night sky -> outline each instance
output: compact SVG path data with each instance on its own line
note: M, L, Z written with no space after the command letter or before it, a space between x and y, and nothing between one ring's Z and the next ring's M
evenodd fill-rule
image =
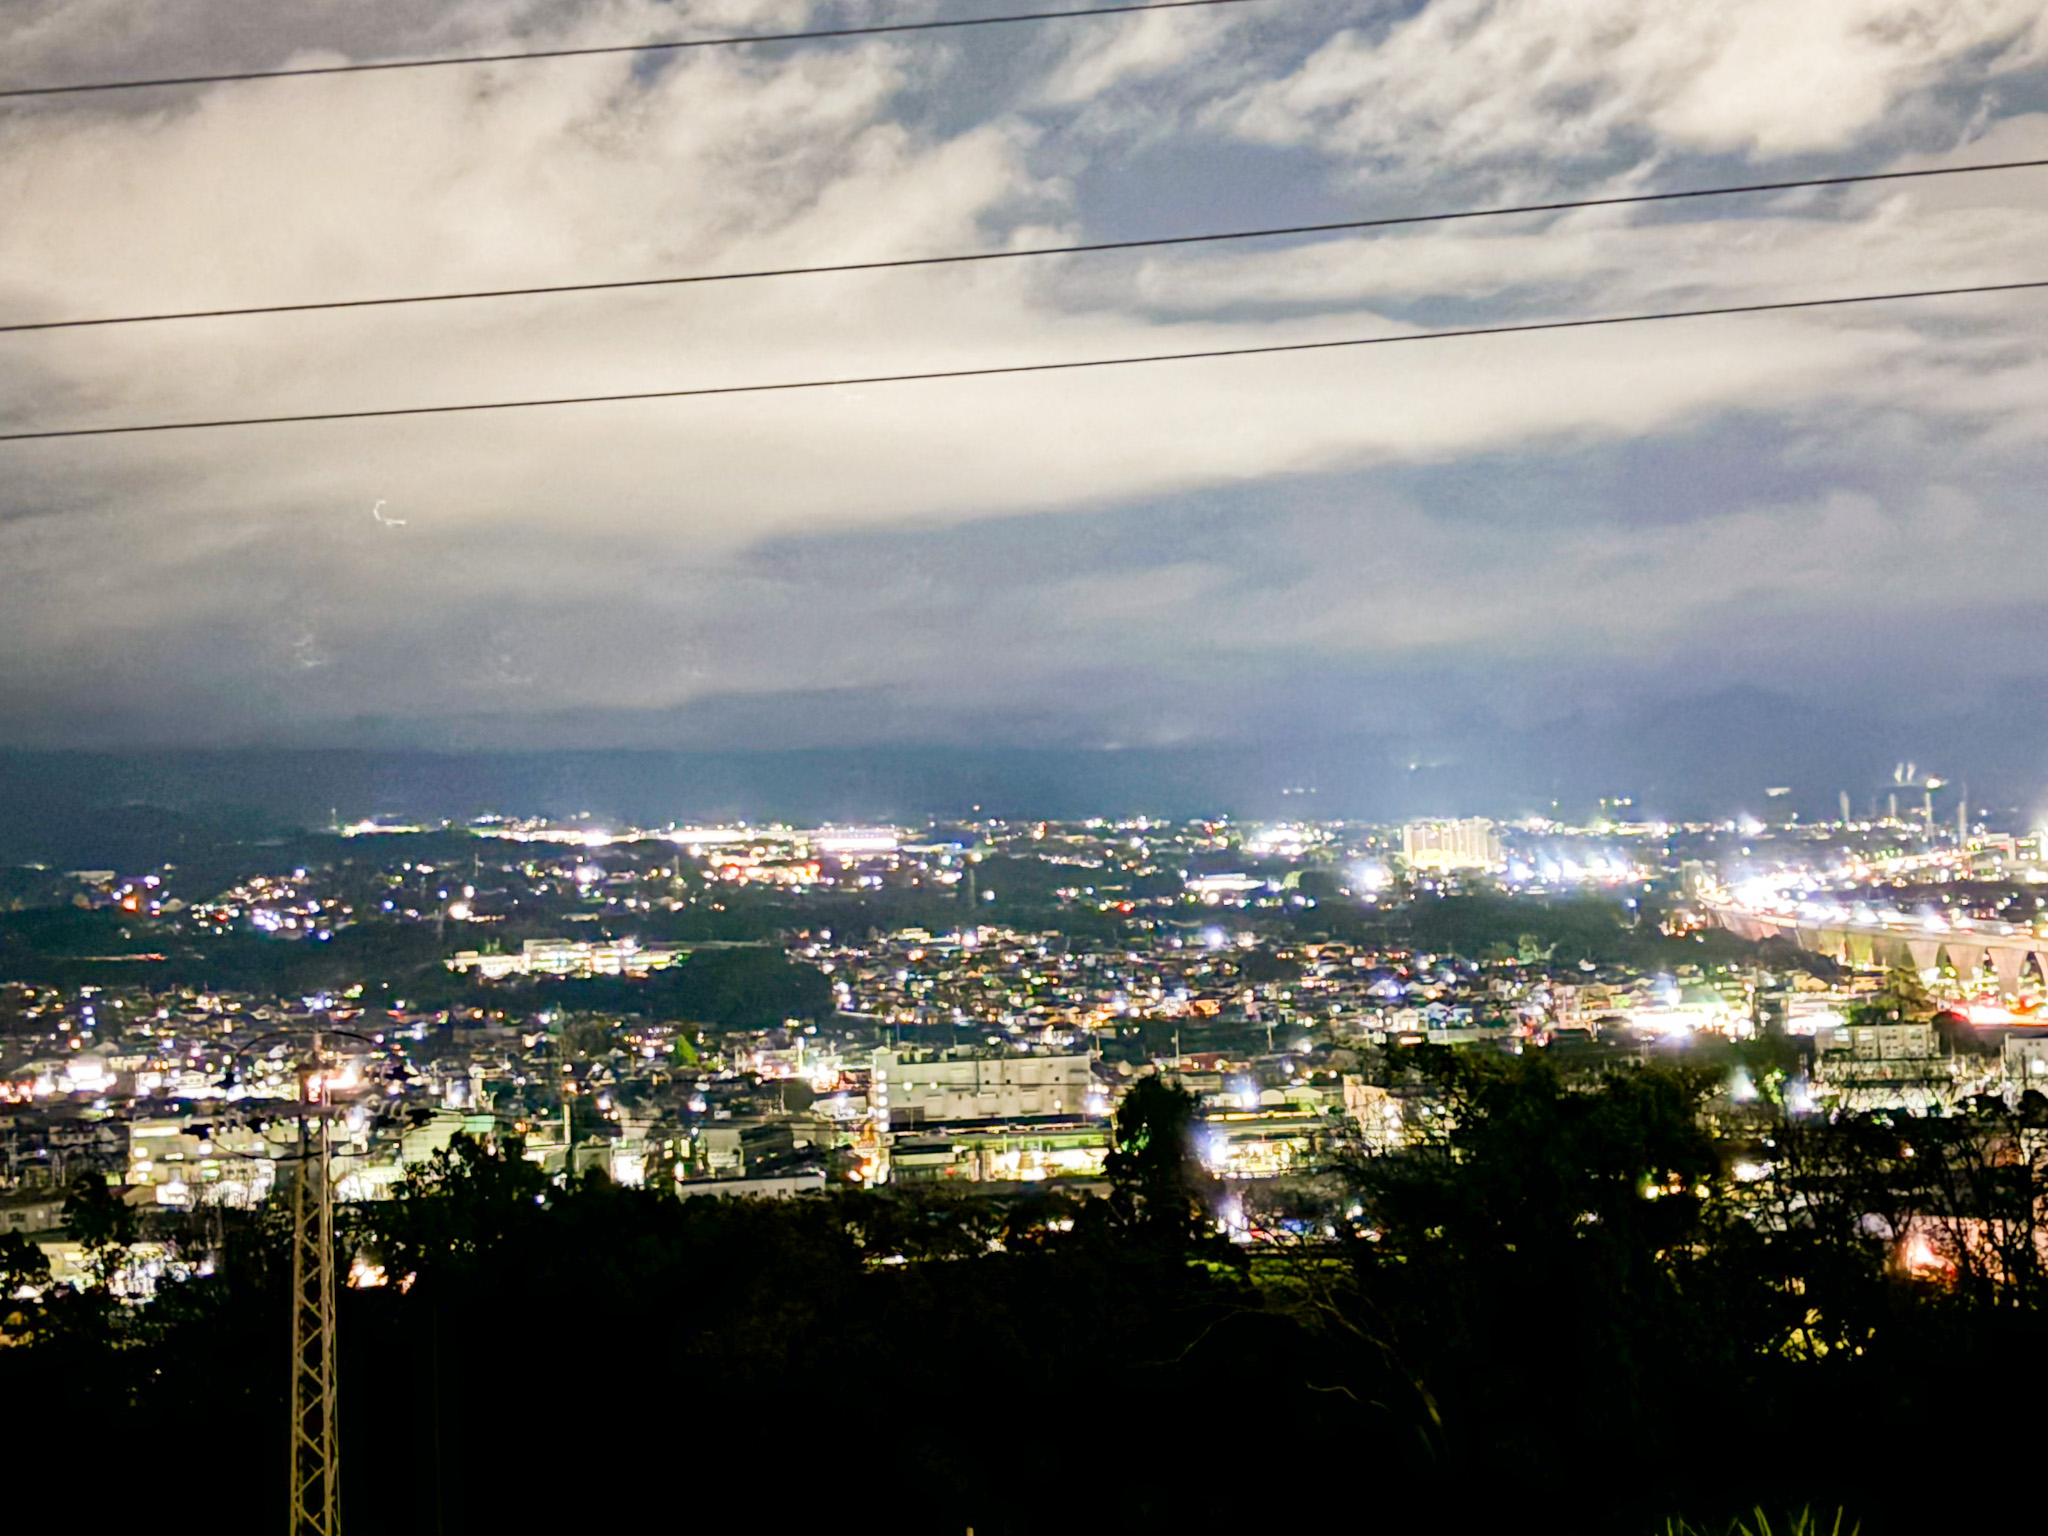
M1396 774L1466 764L1455 799L1662 774L1671 797L1792 772L1824 804L1907 756L2021 798L2048 783L2047 295L2020 294L1140 368L466 416L0 444L0 746L69 747L1260 749ZM2048 155L2048 24L2038 0L1450 0L1394 5L1261 0L1217 9L880 39L0 102L0 322L751 268L1179 233ZM0 431L741 383L1229 347L1421 329L2048 278L2048 169L1449 225L1388 233L637 292L0 336ZM1032 9L1024 4L399 4L389 0L14 0L0 12L1 86Z

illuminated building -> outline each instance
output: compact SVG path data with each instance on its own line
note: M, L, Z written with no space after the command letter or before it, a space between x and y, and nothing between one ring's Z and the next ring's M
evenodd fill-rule
M148 1239L132 1243L120 1250L121 1262L107 1278L110 1293L125 1301L147 1301L155 1296L160 1281L186 1279L203 1269L178 1257L172 1246ZM37 1245L50 1265L52 1283L82 1291L94 1288L99 1278L95 1253L77 1240L63 1238L39 1241Z
M1436 871L1495 869L1505 863L1501 843L1490 818L1472 818L1409 822L1403 828L1403 854L1412 869Z
M490 1114L464 1114L454 1109L436 1109L425 1123L408 1127L401 1135L398 1156L399 1166L408 1167L427 1163L438 1153L449 1148L457 1134L463 1134L484 1142L495 1134L497 1118Z
M1274 1177L1312 1162L1320 1140L1332 1130L1331 1122L1317 1110L1292 1103L1249 1111L1227 1111L1205 1114L1199 1134L1202 1160L1211 1173L1227 1178L1254 1179Z
M1893 1023L1874 1025L1848 1025L1816 1033L1819 1050L1813 1073L1813 1094L1841 1109L1857 1111L1904 1108L1920 1113L1952 1106L1958 1095L1958 1060L1944 1053L1932 1024Z
M2048 1084L2048 1033L2039 1032L2026 1034L2016 1033L2007 1035L2002 1048L2003 1062L2010 1082L2017 1088L2040 1088Z
M641 946L631 937L607 943L551 939L526 940L518 954L495 954L469 950L459 951L444 963L453 971L474 970L487 980L513 975L545 974L561 976L642 975L675 963L685 952L673 946Z
M195 1121L187 1117L138 1118L129 1123L129 1158L125 1182L134 1187L152 1189L157 1204L184 1207L208 1202L244 1208L260 1202L276 1180L271 1148L260 1131L244 1125Z
M1269 884L1265 879L1240 873L1221 873L1192 876L1185 883L1185 888L1189 894L1210 900L1245 896L1266 890Z
M823 830L813 835L809 842L817 851L836 856L894 854L899 848L899 834L892 828L845 828Z
M1369 1153L1382 1154L1396 1150L1408 1142L1403 1101L1386 1088L1368 1083L1359 1074L1344 1074L1341 1080L1345 1112L1357 1125L1361 1141Z
M897 1136L889 1153L893 1179L898 1182L958 1180L973 1182L1036 1182L1054 1178L1100 1178L1108 1150L1107 1126L1101 1121L1076 1120L1061 1124L1015 1125L980 1128L960 1127L919 1136Z
M872 1063L872 1097L878 1109L886 1109L891 1127L943 1122L1009 1119L1038 1116L1074 1116L1085 1112L1093 1079L1091 1059L1086 1055L1020 1055L977 1049L953 1050L937 1056L878 1049Z
M794 1134L788 1122L750 1119L721 1121L704 1126L699 1133L705 1164L713 1178L737 1178L794 1152Z

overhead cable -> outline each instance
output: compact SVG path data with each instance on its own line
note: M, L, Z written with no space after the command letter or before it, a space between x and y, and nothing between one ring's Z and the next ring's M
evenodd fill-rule
M564 407L1076 371L1087 369L1298 353L1465 338L1570 330L1720 316L1792 311L2045 289L2048 279L1666 311L1194 351L751 384L737 384L593 395L394 407L0 433L0 442L11 442Z
M121 91L574 58L858 38L1251 3L1247 0L1153 0L1149 3L1096 6L1087 8L770 33L511 51L487 54L402 59L302 67L5 88L0 90L0 100Z
M1245 230L792 267L322 301L312 301L0 324L0 334L573 294L901 269L1362 231L1448 222L2010 170L2048 167L2048 158L1725 186Z

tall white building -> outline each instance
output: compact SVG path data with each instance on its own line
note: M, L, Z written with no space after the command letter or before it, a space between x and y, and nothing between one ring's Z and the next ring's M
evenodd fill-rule
M1410 868L1439 871L1499 868L1504 862L1501 843L1489 818L1475 817L1460 819L1417 821L1406 824L1403 830L1403 851Z

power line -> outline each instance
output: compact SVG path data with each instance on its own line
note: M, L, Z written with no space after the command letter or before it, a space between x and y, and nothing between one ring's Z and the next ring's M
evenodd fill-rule
M2044 280L1738 305L1419 332L1394 335L1029 364L1014 364L896 374L703 387L584 396L365 409L272 416L57 429L0 434L0 442L23 441L560 407L961 379L1304 352L1757 313L1813 309L2048 288Z
M436 293L0 324L0 334L154 323L599 292L791 277L878 271L1358 231L1520 215L1729 196L2048 166L2048 158L1912 170L1846 175L1302 225L1126 240L781 268Z
M1076 9L810 30L784 33L730 35L706 38L515 51L503 53L407 59L292 68L0 89L0 100L118 91L558 59L855 38L1248 3L1252 0L1153 0L1149 3L1110 5Z

